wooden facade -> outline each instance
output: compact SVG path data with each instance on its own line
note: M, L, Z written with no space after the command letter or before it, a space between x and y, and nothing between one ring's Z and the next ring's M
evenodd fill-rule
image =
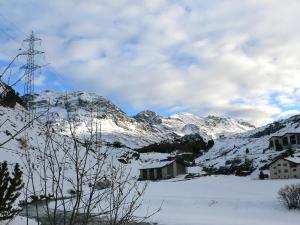
M168 179L176 177L178 175L182 174L186 174L187 170L185 164L177 160L173 160L171 161L162 161L157 163L153 163L146 165L145 165L141 168L140 169L140 179L143 180L155 180Z

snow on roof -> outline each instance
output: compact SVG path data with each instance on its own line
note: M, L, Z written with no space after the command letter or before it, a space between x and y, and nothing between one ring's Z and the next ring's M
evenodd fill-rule
M295 135L300 134L300 132L287 132L280 135L281 134L279 134L271 136L269 139L283 137L287 135Z
M161 168L167 166L173 163L176 160L171 160L173 161L163 161L151 163L144 164L140 169L146 169Z
M293 162L297 164L300 164L300 157L288 157L283 159Z

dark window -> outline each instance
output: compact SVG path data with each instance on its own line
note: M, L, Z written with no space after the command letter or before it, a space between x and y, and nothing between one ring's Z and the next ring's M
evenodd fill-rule
M281 170L278 170L278 173L281 173Z
M168 177L173 177L173 164L172 164L167 167L167 171Z
M275 140L275 149L278 151L282 150L282 146L279 141L280 140Z
M287 163L285 163L282 165L286 167L287 165Z
M160 168L158 169L157 170L157 179L162 179L162 169Z
M288 173L288 170L286 169L283 171L286 173Z
M277 166L281 166L281 164L277 164Z
M142 170L142 179L147 179L147 170Z
M275 166L272 168L277 169L277 167Z
M150 169L149 172L150 173L149 176L150 174L150 179L153 180L154 180L154 169Z
M274 147L274 143L273 140L270 140L269 146L272 148Z
M275 171L274 175L278 175L277 174Z
M297 178L297 175L294 175L294 178Z
M293 171L296 172L296 168L293 168Z
M294 135L292 136L290 136L290 140L291 144L296 144L296 136Z
M290 167L295 168L293 167L297 167L297 164L292 162L290 162Z
M297 143L300 144L300 135L297 135Z
M283 146L287 146L288 144L288 138L287 137L283 137Z

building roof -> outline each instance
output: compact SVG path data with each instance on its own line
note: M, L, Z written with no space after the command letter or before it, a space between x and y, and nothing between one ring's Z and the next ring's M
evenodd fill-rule
M293 135L300 134L300 132L287 132L281 135L274 135L269 138L269 140L273 138L277 138L286 136L287 135L291 135L295 134Z
M149 163L144 164L140 169L151 169L158 168L162 168L171 164L176 160L172 160L170 161L164 161Z
M285 160L298 164L300 164L300 156L296 157L290 157L282 158L278 158L270 163L269 165L270 165L281 159L284 160Z
M283 159L293 162L297 164L300 164L300 157L288 157Z

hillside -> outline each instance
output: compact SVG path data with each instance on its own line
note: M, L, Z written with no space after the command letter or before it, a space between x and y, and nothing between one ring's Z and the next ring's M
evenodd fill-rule
M91 125L101 124L102 139L107 145L115 147L121 147L129 149L137 149L149 146L152 149L155 143L172 143L162 146L164 147L171 146L183 137L188 136L199 135L206 143L210 140L214 140L214 144L207 152L207 147L203 147L204 154L196 159L197 166L212 166L217 167L224 166L226 162L237 158L253 160L253 168L259 168L265 166L274 158L283 152L272 151L268 149L268 139L273 135L282 134L286 132L299 132L299 116L295 116L288 119L282 120L262 127L256 128L252 125L242 120L230 118L224 118L213 116L202 117L186 112L180 112L170 116L162 116L152 111L148 110L143 111L134 116L129 116L112 102L101 96L91 93L76 91L67 93L52 91L46 91L35 95L34 96L33 104L37 114L44 112L49 109L50 113L43 117L43 122L50 122L58 133L69 135L68 131L69 129L67 121L68 119L76 122L77 130L78 134L84 136L88 133L87 125ZM151 160L157 160L161 159L160 153L151 153ZM169 157L171 151L166 151L164 158ZM141 158L142 162L144 157L150 160L146 153Z
M50 123L54 128L57 135L61 135L65 137L69 135L69 124L67 120L71 120L77 126L77 134L83 138L89 133L88 126L101 126L101 138L106 145L120 150L116 151L125 153L131 149L135 149L150 146L156 143L167 143L162 147L174 146L186 137L201 137L207 144L210 139L214 139L214 145L206 149L205 144L194 145L192 142L193 148L199 146L204 146L200 156L196 160L197 166L212 166L217 167L224 166L226 162L237 158L253 160L254 167L259 168L265 166L275 157L283 153L268 149L268 139L273 135L282 134L286 132L300 132L299 124L300 116L296 116L267 125L262 127L256 128L244 121L230 118L222 118L214 116L200 117L190 113L179 113L169 116L162 116L149 110L141 112L134 116L130 116L104 97L91 93L77 91L66 94L62 92L47 91L34 95L33 104L37 115L42 115L38 121L36 121L34 126L29 128L30 137L32 142L33 149L38 146L37 142L41 141L39 136L44 125ZM1 130L1 140L4 140L12 134L22 126L22 119L24 108L17 104L16 109L1 107L1 123L4 123ZM160 153L144 153L140 158L141 161L158 160L167 158L174 153L167 150L163 157ZM15 150L20 148L20 137L16 137L6 148L10 148ZM9 157L10 151L3 155L4 159ZM50 113L45 113L48 109Z
M215 144L208 152L201 156L196 160L198 165L205 166L213 166L218 167L226 165L226 161L232 160L236 158L253 160L254 166L255 168L266 167L273 159L279 155L284 153L286 151L276 151L269 148L269 138L274 135L282 135L289 132L300 132L300 115L296 115L289 118L274 122L265 126L257 128L253 130L246 132L238 134L233 135L228 137L219 138L215 140ZM300 148L295 153L300 153Z
M104 141L111 143L118 142L130 148L136 148L163 141L170 140L190 134L199 134L207 141L221 136L225 136L250 130L254 128L254 126L244 121L228 118L223 118L212 116L204 117L200 117L190 113L178 113L168 117L159 115L149 110L141 112L134 116L129 116L114 104L105 98L92 93L78 91L67 93L50 91L46 91L39 94L34 95L33 104L37 113L41 113L49 109L50 113L44 118L44 122L47 121L52 123L57 130L62 133L67 134L66 119L71 118L77 122L78 128L78 132L83 135L88 132L85 128L87 123L101 124L102 137Z
M42 149L47 145L47 126L52 124L51 133L59 159L64 157L66 153L70 155L74 154L74 141L70 138L69 119L77 128L78 139L77 143L83 154L86 150L85 146L89 133L89 125L101 124L103 137L105 141L100 151L106 154L114 161L114 165L122 165L125 171L129 171L131 176L135 181L138 176L138 170L143 163L157 161L174 157L176 153L167 151L163 153L159 152L147 152L138 154L130 149L155 143L189 143L191 138L198 140L200 145L206 145L206 141L213 139L214 145L203 151L203 155L197 158L195 167L189 167L189 172L200 172L205 167L221 167L238 158L252 160L256 171L252 176L256 178L259 167L265 166L274 158L284 152L270 150L268 139L273 135L279 135L288 132L300 132L300 115L296 116L254 129L251 125L239 120L211 116L201 117L188 113L180 113L167 117L162 116L150 111L144 111L133 117L129 116L108 100L99 96L82 92L75 92L68 94L66 102L65 94L49 91L35 96L34 101L35 110L40 117L23 132L15 136L14 135L26 125L24 118L26 110L17 103L14 108L0 106L0 120L1 128L0 133L0 147L1 160L7 160L10 164L19 162L25 174L29 174L26 168L29 160L33 167L35 191L39 193L40 180L38 175L44 160L41 156ZM151 219L163 224L183 224L187 221L192 225L203 219L203 214L199 214L197 208L211 217L217 214L221 219L229 224L237 224L245 218L244 212L246 209L249 220L258 216L258 220L252 220L253 224L260 224L261 218L265 218L265 214L272 214L281 212L280 217L273 219L267 218L265 222L280 224L288 218L292 218L293 224L297 224L297 214L287 215L280 207L276 199L276 193L282 185L293 182L293 180L281 180L268 182L253 180L249 177L242 178L231 176L214 176L204 177L200 179L180 181L184 180L184 175L176 178L159 182L151 182L145 196L145 206L138 211L138 215L144 215L147 210L158 208L163 198L167 200L161 213ZM74 180L76 176L71 157L64 168L65 183L63 188L66 195L73 186L69 181ZM95 159L98 152L92 151L88 155L87 161L88 168L93 168L96 163ZM169 219L175 211L182 210L180 206L183 201L186 212L178 218ZM88 181L82 186L85 192L89 191ZM234 223L227 215L235 216L238 220ZM261 202L268 202L268 205L261 206ZM117 140L121 146L113 146ZM122 164L119 158L122 158L126 165ZM5 145L1 144L12 137ZM174 191L169 192L161 191L166 189ZM19 199L24 199L24 192ZM251 186L251 192L246 188ZM218 224L218 220L211 224ZM190 207L196 209L191 211ZM50 113L45 113L48 109ZM189 189L189 192L183 191Z

